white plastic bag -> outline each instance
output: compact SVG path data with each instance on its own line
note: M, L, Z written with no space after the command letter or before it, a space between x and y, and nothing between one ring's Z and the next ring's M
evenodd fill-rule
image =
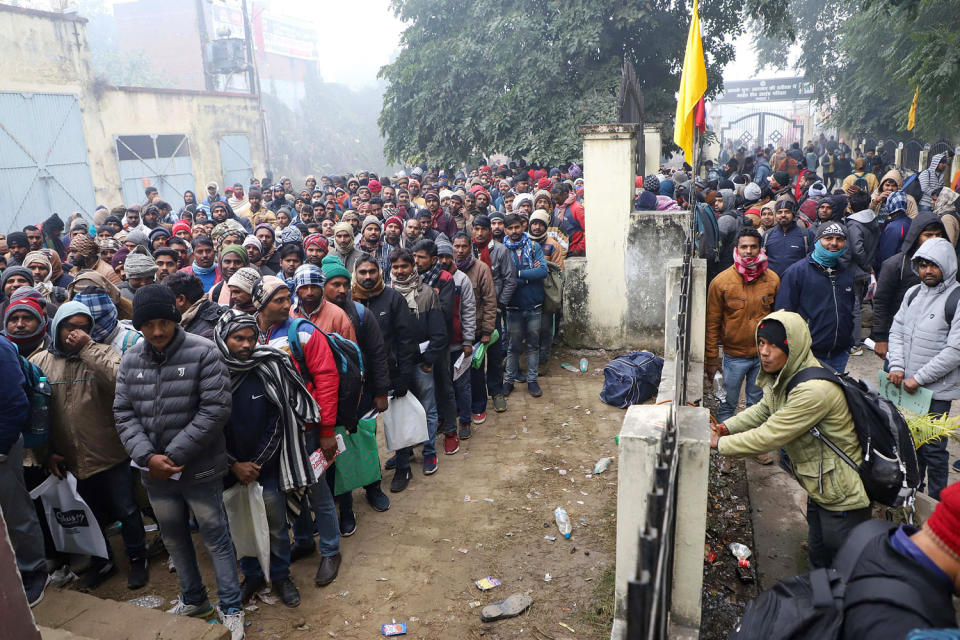
M93 512L80 496L77 490L77 479L68 471L64 480L52 475L30 493L31 499L41 499L52 538L56 549L61 552L94 556L106 559L108 555L106 542L100 527Z
M223 492L223 500L227 513L230 532L238 557L257 557L262 571L268 582L270 573L270 544L269 529L263 496L263 488L257 481L245 485L238 483Z
M428 438L428 433L425 409L412 393L409 392L400 398L389 397L387 410L381 414L384 426L383 430L385 438L387 450L394 451L425 442Z

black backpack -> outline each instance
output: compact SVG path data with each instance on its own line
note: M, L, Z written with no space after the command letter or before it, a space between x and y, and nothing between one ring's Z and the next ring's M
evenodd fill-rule
M330 347L337 365L339 376L337 418L337 425L345 427L350 434L356 432L360 416L359 405L364 385L364 368L362 354L356 343L336 333L327 333L305 318L293 318L288 329L288 342L291 354L298 365L305 382L312 382L313 378L306 363L304 353L298 337L299 327L307 323L325 337Z
M783 580L748 604L741 619L730 636L730 640L831 640L841 637L845 612L856 605L871 603L880 603L912 612L934 624L928 613L929 606L918 591L909 585L894 578L869 576L850 581L853 571L868 544L881 535L888 535L896 524L883 520L870 520L857 526L837 554L832 567L816 569L805 575Z
M895 405L870 389L865 382L827 367L808 367L797 372L787 385L785 391L786 397L798 384L811 380L829 380L842 388L863 453L863 463L858 465L814 426L810 432L859 473L868 497L885 505L897 507L910 503L920 481L920 476L915 444L909 428Z

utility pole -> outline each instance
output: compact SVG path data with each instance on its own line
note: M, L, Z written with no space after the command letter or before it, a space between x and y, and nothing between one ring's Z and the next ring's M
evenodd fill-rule
M200 40L201 48L201 56L202 70L206 91L213 91L216 89L213 77L209 70L208 49L209 38L206 24L204 3L203 0L196 0L196 22Z

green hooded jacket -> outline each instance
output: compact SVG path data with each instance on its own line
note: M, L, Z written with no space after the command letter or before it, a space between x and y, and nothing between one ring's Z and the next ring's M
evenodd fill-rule
M811 338L808 327L799 314L777 310L763 318L780 321L786 329L789 353L785 367L775 375L760 370L755 383L763 389L763 400L724 422L731 435L720 437L718 448L719 454L737 456L756 455L783 447L790 459L796 478L814 501L826 510L843 511L867 507L870 503L858 473L808 431L815 426L853 460L859 464L862 460L862 453L843 391L839 385L825 380L811 380L797 385L786 400L785 390L788 383L797 372L805 368L821 366L810 350Z

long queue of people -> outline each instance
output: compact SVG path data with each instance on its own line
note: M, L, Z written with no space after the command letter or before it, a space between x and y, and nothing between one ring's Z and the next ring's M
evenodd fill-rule
M243 604L269 583L285 605L298 606L301 594L290 578L291 562L317 557L316 586L330 585L341 569L340 540L356 531L352 491L335 495L336 427L411 393L424 409L428 437L417 454L412 446L396 450L383 466L394 471L388 489L399 494L411 483L413 458L419 456L424 477L438 472L438 446L452 456L485 420L489 401L501 413L519 384L534 398L562 317L549 300L551 274L562 271L567 255L583 255L583 183L579 166L551 169L513 164L452 175L417 167L389 178L368 174L307 178L303 189L295 190L287 177L272 187L233 185L223 197L213 182L201 202L189 190L177 212L148 187L145 203L97 210L92 221L77 217L66 227L57 214L2 238L0 373L7 379L0 417L0 502L30 605L40 602L51 573L65 562L29 492L52 476L75 479L77 492L104 526L118 521L129 566L128 588L139 589L149 582L149 558L166 549L181 586L173 614L204 617L215 613L236 639L243 637ZM262 486L270 539L269 567L253 556L237 559L223 505L224 489L255 482ZM220 605L211 606L190 539L197 528L214 567ZM49 433L44 442L24 442L36 415L37 380L49 383ZM78 584L91 590L119 570L109 547L106 558L94 557ZM391 502L378 480L363 487L372 509L386 512ZM143 521L145 512L159 524L160 538L147 545ZM354 349L363 375L348 375L346 350ZM317 451L331 464L320 476L311 457ZM484 350L478 366L473 349Z

